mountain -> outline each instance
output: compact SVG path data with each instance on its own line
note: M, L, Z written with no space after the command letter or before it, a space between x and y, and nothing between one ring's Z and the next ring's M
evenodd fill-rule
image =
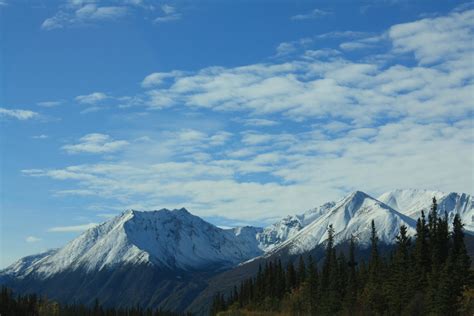
M384 193L377 199L398 211L414 219L420 218L422 209L427 215L431 207L433 197L437 198L438 208L438 212L440 216L444 216L445 211L451 223L455 214L459 214L465 226L466 230L474 232L474 206L472 196L464 193L446 193L438 191L423 190L419 189L399 189Z
M329 202L318 207L311 209L300 215L290 215L285 217L279 221L267 227L261 232L256 235L259 243L259 248L267 252L278 246L287 240L295 236L298 232L311 223L316 219L325 214L335 206L335 202Z
M52 249L45 252L38 254L27 256L20 259L16 262L11 265L1 272L1 275L7 275L11 277L18 277L20 278L30 273L37 264L46 258L57 253L58 249Z
M29 268L21 270L27 273L33 273L37 276L43 278L68 269L72 270L83 269L87 271L94 271L126 264L151 264L157 267L170 269L191 270L212 266L221 267L232 266L263 253L254 242L243 242L241 235L234 232L221 229L189 213L186 209L172 210L163 209L159 211L145 212L130 210L111 220L88 230L59 250L48 254L39 260L32 261Z
M356 191L336 203L326 212L320 216L292 237L268 253L267 256L285 249L292 255L304 253L311 250L324 243L328 236L327 232L329 225L333 226L335 234L335 242L340 243L348 240L354 235L359 245L369 245L372 219L376 225L379 240L384 243L389 244L393 243L401 225L406 225L408 228L408 233L413 235L415 232L416 222L411 218L398 212L389 206L360 191Z
M206 279L217 272L231 267L263 253L258 247L255 237L261 229L251 227L229 230L219 228L191 214L186 209L172 210L163 209L158 211L144 212L129 210L106 222L88 230L59 250L53 250L39 255L26 257L0 272L0 281L22 292L34 292L44 294L53 299L68 302L74 301L90 304L97 298L106 306L140 305L148 307L160 307L182 311L193 297L206 286Z
M358 190L336 202L329 202L299 215L290 215L265 228L247 226L228 229L221 229L182 209L144 212L129 210L110 220L86 231L62 248L23 258L0 272L0 283L5 284L20 292L35 292L63 302L79 302L92 304L97 297L105 306L126 306L138 304L147 307L170 309L180 312L190 309L204 313L213 294L217 291L226 291L241 280L253 275L259 264L276 257L288 260L302 254L312 253L316 260L320 260L329 224L333 225L336 243L343 245L351 236L355 236L360 246L365 247L369 244L371 221L374 220L380 241L384 244L393 244L401 224L408 226L408 234L414 235L416 220L422 209L428 210L433 196L437 197L440 213L447 212L451 218L456 213L460 214L468 230L474 231L472 221L474 215L471 195L420 190L396 190L382 194L378 199Z

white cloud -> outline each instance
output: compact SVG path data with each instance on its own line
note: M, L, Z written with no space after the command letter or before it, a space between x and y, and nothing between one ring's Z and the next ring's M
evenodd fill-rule
M186 131L176 134L169 134L170 139L157 142L149 142L139 150L141 156L138 160L124 152L120 161L71 166L63 169L43 170L25 170L24 175L49 177L53 179L75 181L79 187L78 192L71 190L68 194L83 194L81 189L90 194L119 201L122 208L156 209L166 206L175 207L183 205L200 215L224 215L235 218L264 218L271 211L275 216L304 210L340 196L349 190L360 189L376 194L389 189L408 186L470 192L474 190L470 177L465 172L474 162L470 153L474 140L468 130L472 128L468 119L455 124L437 123L426 125L407 119L372 128L367 127L359 128L341 123L292 134L283 133L267 134L246 133L232 145L238 150L234 153L230 152L228 157L213 154L215 148L198 145L207 139L203 134ZM236 180L254 173L263 173L278 180L260 182ZM172 155L158 159L156 154L164 148L175 151L182 161L176 161L176 157ZM195 161L194 154L207 149L211 157L204 161ZM136 152L137 147L126 148L130 154ZM337 129L339 134L335 135L327 129ZM146 156L154 158L147 161Z
M94 153L99 154L106 153L110 153L118 151L129 144L127 141L121 140L113 140L109 135L97 133L92 133L84 136L79 139L79 143L66 145L62 147L66 152L70 154L85 153Z
M179 20L181 19L181 14L173 14L171 15L167 15L155 18L154 23L164 23Z
M162 12L163 10L164 15L156 18L154 19L154 23L164 23L174 21L181 19L182 15L176 11L176 8L170 5L165 4L161 6Z
M278 45L276 49L277 55L286 55L291 53L295 51L296 49L295 45L293 43L287 42L283 42Z
M474 10L468 10L463 12L454 12L447 16L432 18L428 18L410 23L406 23L392 26L388 32L390 38L396 51L404 53L413 53L417 59L421 64L429 64L439 62L446 58L453 57L461 58L466 54L472 58L472 54L474 45L472 39L474 36Z
M42 134L38 135L32 136L33 139L47 139L48 137L48 136L44 134Z
M57 12L54 16L48 18L42 23L41 28L45 30L49 30L58 29L74 25L86 25L100 21L113 20L123 17L128 13L129 7L124 5L120 6L101 6L94 3L96 1L71 1Z
M371 49L379 47L382 42L386 40L386 34L381 34L383 35L375 36L371 36L360 38L356 40L351 41L342 43L338 46L343 50L350 51L356 50Z
M327 39L352 38L352 39L357 38L366 37L370 35L371 34L366 32L352 31L332 31L326 33L320 34L315 37L318 39Z
M33 236L29 236L25 238L25 241L28 243L33 243L41 241L43 239Z
M99 103L101 101L105 100L109 98L109 96L102 92L96 92L86 95L80 95L76 97L75 98L76 101L82 104L87 104L91 105Z
M314 19L318 18L331 14L331 12L319 9L315 9L307 13L295 15L291 17L291 20L303 20Z
M213 130L179 129L128 137L135 140L116 153L114 159L59 168L23 170L24 175L66 181L73 186L57 193L99 197L116 201L114 208L150 209L185 206L201 216L224 215L233 218L261 218L299 212L357 189L377 194L390 189L406 186L473 193L472 175L465 171L472 169L473 159L472 93L473 89L472 47L457 41L470 31L471 22L456 15L469 16L463 12L395 26L382 35L354 36L352 42L368 43L394 56L390 63L379 62L376 57L357 61L345 58L342 52L316 51L283 63L261 63L238 67L211 67L166 78L150 77L143 103L151 109L182 105L222 112L230 112L232 117L244 117L236 123L252 126L252 130L239 130L233 133L217 128ZM439 39L447 34L430 37L431 30L425 25L437 24L438 18L443 25L453 25L436 31L448 33L457 49L436 48ZM77 144L114 142L108 135L100 134ZM272 126L274 121L289 120L288 125L260 130L259 126ZM426 49L419 46L412 38L422 38ZM324 53L332 58L322 61L317 58ZM405 63L408 53L413 53L415 59ZM403 57L403 64L396 57Z
M104 107L94 106L90 107L89 107L81 111L80 114L85 114L97 112L102 110L105 109Z
M172 14L176 12L176 9L172 6L165 4L164 6L163 4L161 8L164 13L168 15Z
M276 56L279 57L288 55L297 52L299 49L304 48L308 46L314 42L314 38L301 38L301 39L294 41L287 42L283 42L278 45L276 49Z
M55 107L61 105L62 102L60 101L45 101L41 102L38 102L37 105L43 107Z
M393 26L388 33L361 38L356 43L371 45L379 45L383 48L389 49L387 40L393 40L394 48L388 52L392 59L389 67L375 55L373 59L369 57L364 61L352 61L336 55L331 59L322 61L310 57L311 53L306 54L301 58L279 64L257 64L233 68L211 67L175 78L172 82L161 82L159 89L147 90L148 99L145 103L151 108L159 109L183 104L190 107L206 108L218 111L239 111L261 116L269 114L280 114L295 121L303 121L311 118L351 120L358 124L365 124L376 121L381 117L398 118L413 116L422 121L442 120L450 113L457 118L470 114L472 104L469 92L472 88L473 71L471 66L472 45L457 42L463 35L456 36L451 28L445 31L454 39L454 46L459 46L458 50L440 51L437 47L430 51L431 58L443 60L434 67L409 67L393 63L397 54L404 54L409 47L417 51L418 55L427 53L418 52L422 48L409 46L397 30L404 29L404 25ZM471 26L468 18L453 21L460 33L464 34ZM436 38L428 44L429 32L424 28L425 18L418 36L425 38L425 47L436 46L438 42ZM467 13L456 13L449 19L454 19L457 14L468 17ZM433 18L432 23L447 17ZM465 52L469 46L471 53Z
M245 133L242 138L242 142L246 145L256 145L268 142L273 139L272 135L268 134L264 134L252 132L250 133Z
M39 117L38 113L33 111L20 109L13 109L1 108L0 106L0 117L7 117L14 118L20 120L27 120Z
M63 233L76 232L80 232L93 228L99 224L96 223L89 223L87 224L71 226L63 226L53 227L48 229L48 232L56 232Z
M333 49L320 49L318 50L306 50L304 53L303 58L312 60L319 59L324 59L338 56L341 54L340 51Z
M160 72L156 72L149 75L145 77L141 84L143 88L148 88L161 85L166 79L179 77L180 76L184 74L183 72L179 71L173 71L171 72L164 72L166 73Z
M246 126L258 126L263 127L270 126L274 126L279 124L279 122L272 120L260 118L247 118L249 119L239 120Z

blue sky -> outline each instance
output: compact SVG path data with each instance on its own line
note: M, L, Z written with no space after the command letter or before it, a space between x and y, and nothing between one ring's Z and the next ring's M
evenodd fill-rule
M4 266L25 255L60 246L84 230L128 208L143 210L184 207L218 225L264 224L287 214L298 213L357 189L375 195L396 188L411 187L470 193L474 192L473 63L474 5L459 1L204 1L100 0L29 1L0 0L1 43L0 135L1 139L0 266Z

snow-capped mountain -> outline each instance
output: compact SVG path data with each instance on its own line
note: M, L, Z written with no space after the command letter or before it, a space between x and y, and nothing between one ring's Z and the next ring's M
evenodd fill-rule
M257 234L257 239L259 243L259 248L266 252L271 250L294 236L305 227L321 216L327 213L330 209L334 207L335 202L328 202L320 206L313 209L311 209L300 215L290 215L273 224L272 224L265 228L262 232Z
M333 205L327 212L316 218L312 223L308 225L292 237L268 254L284 249L288 250L290 254L300 254L313 249L322 244L327 238L329 224L333 226L335 233L335 241L336 243L348 240L354 235L357 239L359 244L366 244L370 241L371 221L374 220L378 235L380 241L388 244L393 243L401 225L407 225L409 234L414 234L416 223L413 219L400 213L389 206L360 191L356 191L346 197Z
M13 277L22 277L29 273L32 269L32 267L36 265L45 259L56 253L60 249L52 249L45 252L37 254L24 257L20 259L2 271L0 271L0 275L7 275Z
M420 218L422 209L427 215L431 207L433 197L437 198L438 208L438 212L442 217L446 211L451 222L455 214L459 214L465 226L465 230L474 231L474 205L471 195L463 193L454 193L456 192L447 193L436 191L413 189L399 189L383 193L378 199L401 213L415 219Z
M67 302L74 301L90 303L97 297L105 304L116 306L139 304L145 307L159 307L181 311L185 311L206 287L211 277L219 271L239 266L245 270L245 262L251 263L251 259L263 259L282 254L296 255L311 251L324 244L327 239L327 227L333 225L336 243L344 242L354 235L360 245L367 245L370 239L371 221L374 220L379 240L387 245L393 243L401 225L407 225L409 234L414 235L416 221L422 210L429 210L433 195L438 201L440 213L448 212L450 219L456 213L460 214L466 229L474 232L474 210L471 195L421 190L396 190L385 193L377 199L357 190L337 202L330 202L299 215L290 215L265 228L247 226L230 229L221 229L191 214L186 209L144 212L129 210L110 220L86 231L60 249L51 250L42 254L25 257L0 272L0 282L21 291L45 294L54 299Z
M159 211L143 212L129 210L109 221L88 230L59 250L46 253L30 259L24 258L3 272L14 272L18 276L22 276L32 273L43 278L65 270L76 270L80 268L89 271L97 271L119 265L130 264L150 264L161 268L189 270L212 266L231 266L261 254L261 250L257 247L255 240L255 231L251 228L242 228L238 233L221 229L191 214L186 209L172 210L163 209ZM253 242L249 242L249 231L253 236Z

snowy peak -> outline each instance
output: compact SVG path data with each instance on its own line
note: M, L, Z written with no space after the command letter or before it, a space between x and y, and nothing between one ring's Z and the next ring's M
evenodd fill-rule
M11 265L1 272L1 274L8 275L14 277L21 277L26 274L27 274L30 267L40 262L46 258L56 253L59 249L52 249L45 252L38 254L27 256L22 258Z
M309 210L300 215L290 215L285 217L279 221L267 227L256 236L259 244L259 248L265 251L269 251L280 245L294 236L305 227L310 224L318 218L330 211L335 206L336 202L328 202L320 206Z
M185 208L176 210L163 209L158 211L144 212L128 210L106 222L88 230L59 250L34 260L25 260L27 268L16 268L17 274L28 274L33 273L38 276L44 278L61 271L82 269L88 271L96 271L124 264L140 264L153 265L160 268L191 270L214 266L231 266L259 255L262 251L257 247L254 230L252 244L248 236L253 232L245 229L239 234L221 229L191 214Z
M265 228L262 232L257 234L257 239L259 243L259 247L264 251L268 251L272 249L285 241L293 236L303 228L303 225L300 219L296 216L287 216L281 220Z
M430 210L433 196L437 199L439 215L443 215L446 212L450 221L451 221L455 214L459 214L465 226L465 230L474 231L474 208L472 196L468 194L451 192L452 193L446 193L437 191L414 189L400 189L383 193L378 199L403 214L404 214L414 219L420 218L422 209L426 213Z
M304 227L305 226L306 226L312 222L319 217L325 214L331 209L335 206L336 202L332 201L330 202L324 203L324 204L320 206L313 209L311 209L307 211L301 215L297 215Z
M46 278L61 271L72 270L98 271L121 265L147 265L163 269L191 270L230 267L264 254L268 255L284 249L293 254L299 254L313 249L327 240L327 228L331 224L335 231L335 242L342 242L354 235L362 245L369 243L371 220L375 222L379 238L383 243L393 243L401 225L407 225L409 234L414 235L416 222L422 211L430 209L432 198L437 198L440 214L447 213L450 219L459 213L466 229L474 232L474 208L471 195L461 193L446 193L435 191L412 189L388 191L376 199L361 191L354 191L337 202L329 202L301 214L288 216L263 229L249 226L227 229L221 229L188 212L185 208L172 210L166 209L147 212L128 210L96 227L89 229L60 249L23 258L1 272L0 276L10 276L20 278L30 275Z
M344 208L344 215L347 217L352 218L357 211L362 211L373 210L373 205L379 206L386 209L386 206L381 204L380 202L371 197L367 194L361 191L354 191L345 198L342 201L339 206L335 208L335 212L336 211L341 208Z
M360 191L355 191L336 203L326 214L319 217L278 248L287 248L291 254L299 254L310 250L323 243L327 238L327 229L331 224L335 231L335 242L341 242L350 239L351 236L355 236L358 240L360 244L368 244L371 228L371 221L374 220L380 240L387 243L392 243L399 230L399 227L403 224L409 228L409 233L414 233L415 221L393 209L389 206Z

